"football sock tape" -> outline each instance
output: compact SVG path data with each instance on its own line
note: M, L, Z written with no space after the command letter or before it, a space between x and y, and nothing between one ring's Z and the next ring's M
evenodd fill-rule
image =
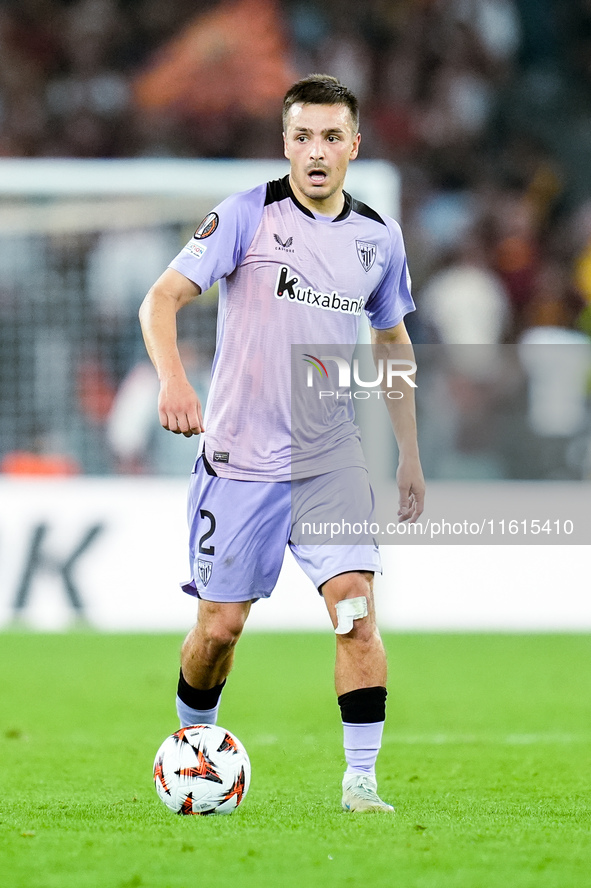
M189 707L198 710L211 710L217 705L226 681L209 689L204 690L195 688L188 684L181 669L179 675L178 687L177 692L179 699Z
M365 724L375 722L383 722L385 718L387 690L382 686L360 688L341 695L338 698L343 723L358 724Z

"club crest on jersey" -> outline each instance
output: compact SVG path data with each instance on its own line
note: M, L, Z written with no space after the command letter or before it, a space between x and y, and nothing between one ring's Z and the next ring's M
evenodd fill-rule
M219 216L214 212L210 212L203 220L196 230L193 236L194 238L200 240L209 237L217 229L219 222Z
M199 558L197 563L199 576L204 586L206 586L211 578L213 563Z
M357 254L362 266L366 272L369 272L375 261L377 250L376 244L357 240L356 241Z

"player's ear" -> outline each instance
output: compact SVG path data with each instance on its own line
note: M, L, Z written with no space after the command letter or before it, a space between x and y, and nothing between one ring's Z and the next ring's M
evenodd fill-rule
M285 132L281 135L283 135L284 152L284 156L288 159L289 159L288 147L287 142L287 138Z
M359 131L355 137L351 151L350 160L356 159L358 155L360 142L361 140L361 135Z

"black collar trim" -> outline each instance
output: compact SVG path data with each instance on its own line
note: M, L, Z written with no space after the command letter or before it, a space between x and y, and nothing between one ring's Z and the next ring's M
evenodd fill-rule
M267 186L265 204L266 205L288 198L290 198L300 211L311 218L315 218L314 214L298 200L294 193L289 180L289 174L281 179L268 182ZM351 197L347 192L343 192L344 198L344 203L343 208L337 217L336 216L331 222L338 222L347 219L351 212L353 202Z

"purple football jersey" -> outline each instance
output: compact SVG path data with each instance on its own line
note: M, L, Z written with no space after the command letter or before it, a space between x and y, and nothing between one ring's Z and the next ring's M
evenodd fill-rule
M211 385L204 418L205 432L203 447L207 460L220 477L242 480L277 481L317 474L364 463L351 400L340 399L330 407L328 401L303 397L308 364L294 362L292 346L301 346L301 357L316 344L355 348L361 314L364 310L373 328L393 328L413 307L402 235L398 224L345 194L344 208L336 219L319 218L297 201L287 177L227 198L209 214L170 266L205 290L219 280L218 330ZM296 404L292 404L292 370L295 366L303 381Z

